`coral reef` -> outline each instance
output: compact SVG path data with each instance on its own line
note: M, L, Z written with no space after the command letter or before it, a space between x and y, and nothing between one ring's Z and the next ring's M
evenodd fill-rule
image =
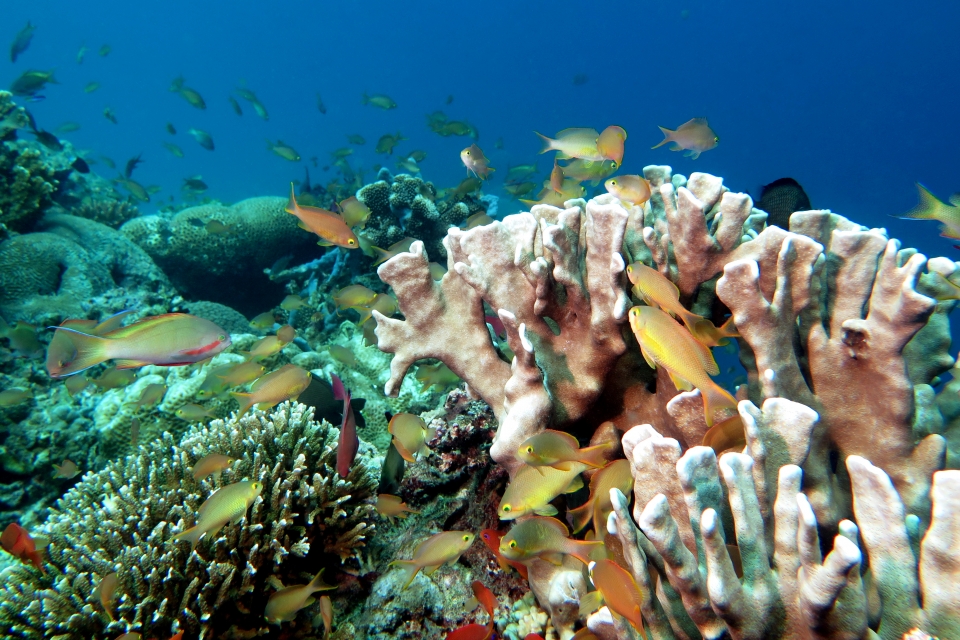
M166 277L145 252L117 231L94 221L67 215L50 213L39 223L41 231L12 237L0 243L0 313L9 319L26 319L38 324L57 324L66 317L87 317L88 313L118 312L125 309L142 308L173 296L173 291ZM111 294L118 298L111 307L92 308L91 298Z
M625 553L637 554L662 576L663 591L643 613L664 637L782 637L820 627L804 597L827 613L835 601L863 597L825 590L852 571L853 550L840 540L822 568L811 550L809 522L815 518L823 535L851 535L852 520L871 508L896 513L916 541L927 529L931 550L951 548L948 488L954 475L940 473L956 439L957 413L941 414L938 407L951 407L931 387L952 364L944 309L936 313L937 277L952 277L958 266L946 259L928 260L885 236L827 211L798 212L790 218L790 231L765 225L766 214L754 208L748 195L729 192L718 178L704 174L672 176L669 167L646 167L654 198L641 207L608 196L566 202L563 209L544 205L468 231L450 229L446 238L449 272L437 283L430 276L422 243L382 264L378 273L396 292L404 319L389 319L375 313L381 349L394 353L386 393L395 393L409 366L424 358L438 358L466 381L469 389L491 405L499 424L491 455L513 475L520 463L515 454L521 441L545 428L566 428L600 441L617 435L599 424L606 417L622 431L643 422L623 441L635 473L635 514L645 535L622 536ZM764 407L741 401L739 414L749 436L745 453L719 462L729 489L730 509L720 490L719 472L707 463L701 443L708 428L700 391L679 392L670 379L641 365L634 340L625 341L623 329L630 300L623 272L626 262L642 261L676 283L684 306L716 320L728 308L740 333L740 357L749 381L739 394ZM810 582L783 587L785 595L776 595L757 558L772 556L778 475L788 466L795 479L783 493L785 501L795 505L802 471L804 503L782 518L796 529L798 508L805 523L801 551ZM586 590L577 561L561 568L536 560L530 567L531 587L562 637L569 637L579 618L577 603ZM705 577L702 535L722 539L724 527L728 541L736 535L748 575L741 598L715 580L693 585L698 571ZM514 362L503 362L484 320L484 304L496 311L505 327ZM891 485L883 499L867 495L863 460L870 460ZM908 616L929 631L954 632L953 620L915 611ZM861 637L867 627L846 619L821 637ZM881 603L868 622L875 630L886 615L901 622L900 603ZM897 550L864 541L872 568ZM784 607L793 607L803 622L782 624ZM747 480L754 484L756 506L744 506ZM907 630L898 621L880 636L897 638ZM930 502L931 482L940 483L939 506ZM682 471L681 451L701 465ZM898 564L913 574L917 563L900 556ZM948 592L955 579L942 584L925 587ZM945 592L934 598L938 604L954 597Z
M469 216L486 209L486 205L471 195L462 195L438 201L436 189L432 183L404 174L399 174L394 177L386 170L381 170L377 182L366 185L357 192L357 196L372 212L363 233L374 245L385 248L407 237L417 238L423 242L429 254L440 260L445 254L443 240L448 227L462 224Z
M214 203L187 208L176 213L142 216L129 221L120 228L122 232L150 255L184 296L195 299L207 299L227 305L251 316L261 312L264 299L282 298L282 288L270 281L263 271L283 256L292 254L295 259L308 259L323 251L315 246L316 237L298 228L296 218L285 212L286 199L278 197L249 198L230 206ZM212 219L231 226L232 232L219 234L208 232L205 226Z
M285 403L268 415L258 411L238 421L213 421L208 427L193 427L178 444L170 435L142 447L137 454L84 478L58 504L43 530L50 540L46 575L21 564L5 569L0 615L11 638L111 638L134 629L148 637L167 637L179 629L194 637L235 637L252 632L263 638L309 632L312 628L307 612L281 627L267 627L262 613L270 592L267 580L279 578L286 584L303 583L305 574L326 566L328 579L333 581L342 562L356 566L358 552L372 532L375 515L369 498L375 488L380 461L365 443L347 478L341 479L335 469L337 429L312 420L307 406ZM263 482L265 489L239 524L228 524L213 540L203 538L193 553L188 544L174 542L171 536L193 524L196 510L216 487L245 479ZM217 481L193 479L189 467L210 452L224 453L238 460ZM96 590L99 581L112 571L118 574L119 586L113 622L102 610Z
M0 223L12 229L21 230L29 228L53 203L53 194L57 191L59 184L54 170L44 162L42 152L36 148L31 148L26 142L0 142Z

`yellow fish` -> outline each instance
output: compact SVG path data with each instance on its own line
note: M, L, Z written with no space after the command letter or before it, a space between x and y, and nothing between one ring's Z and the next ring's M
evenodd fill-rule
M199 518L196 525L174 536L174 540L180 541L185 540L189 541L193 549L202 536L209 533L212 537L228 523L240 521L246 514L246 512L263 490L263 486L260 482L250 481L241 481L223 487L212 494L199 508Z
M119 582L119 578L117 572L112 572L101 579L96 589L101 605L111 621L115 620L114 602Z
M407 237L393 244L387 249L382 249L378 247L372 247L378 256L377 260L373 263L375 267L396 255L400 253L409 251L410 247L417 239L413 238Z
M432 387L437 386L442 389L459 383L462 380L442 362L431 365L427 364L418 365L415 377L422 385L422 392L426 392Z
M539 153L544 153L555 150L559 152L557 157L561 159L572 158L579 158L601 162L606 159L598 150L597 145L599 138L599 134L595 129L587 128L570 128L559 132L556 139L552 139L535 132L541 139L544 145Z
M397 106L395 102L388 96L381 94L368 95L364 92L362 99L362 104L365 105L369 104L381 109L387 110L396 108Z
M709 376L719 374L719 369L709 349L696 340L692 335L665 312L652 307L633 307L629 313L630 324L646 361L653 368L659 366L664 368L677 388L683 390L693 386L700 390L703 396L706 425L712 426L714 413L721 408L736 408L737 402L729 393L714 382Z
M230 392L241 404L241 409L237 417L239 419L255 405L261 410L269 408L286 400L295 399L309 386L311 374L307 371L292 364L288 364L260 378L252 385L250 393Z
M577 159L573 159L565 166L561 168L563 176L580 182L590 182L592 186L597 186L602 181L612 174L619 168L619 164L612 160L605 160L601 162L589 160ZM553 184L553 178L551 175L551 184Z
M292 342L296 337L296 329L288 324L282 326L277 330L276 335L277 339L284 344Z
M651 196L651 187L648 181L641 176L628 174L611 178L605 181L604 185L608 193L612 194L620 200L624 202L628 202L638 206L648 201Z
M613 445L609 442L594 446L581 449L576 438L568 433L547 429L542 432L529 438L521 444L518 450L518 457L528 465L536 467L548 466L560 470L570 470L578 462L597 469L602 468L607 462L604 455Z
M189 403L182 406L175 411L175 416L189 422L198 422L205 418L210 419L214 418L215 416L212 412L197 404Z
M54 477L57 478L70 479L79 475L80 471L76 463L68 459L64 459L61 465L53 464L54 470Z
M624 495L629 495L633 485L630 462L624 459L618 459L608 464L593 475L590 482L590 495L586 503L580 507L570 510L573 521L573 531L578 534L592 519L595 536L602 537L606 524L607 519L613 508L610 498L610 490L617 487Z
M916 183L919 196L919 202L912 210L895 217L927 220L928 219L936 220L941 223L941 236L960 240L960 194L955 194L949 198L949 204L942 201L935 196L920 183Z
M191 471L194 479L198 481L213 474L215 482L219 480L222 471L230 467L237 459L221 454L215 453L206 455L194 464Z
M252 327L261 331L264 331L270 328L275 324L276 320L272 312L264 312L254 317L249 323Z
M392 155L394 147L401 141L408 140L402 136L402 135L399 131L396 135L385 134L379 139L374 151L378 153Z
M421 455L429 451L426 443L436 436L436 429L428 428L423 419L416 415L405 413L397 413L391 419L388 425L388 430L393 436L393 443L400 455L407 461L413 463Z
M11 388L1 391L0 392L0 407L8 407L23 403L33 397L33 393L31 391L19 388Z
M349 285L341 289L333 296L333 300L339 309L344 309L352 307L369 305L374 301L378 294L372 290L362 285Z
M659 127L664 136L664 140L650 148L655 149L667 143L671 143L670 150L677 151L686 150L685 156L695 159L704 151L714 149L719 142L719 138L709 126L706 118L694 118L679 127L675 130Z
M364 203L359 201L355 196L352 196L340 202L339 205L344 220L348 227L353 228L364 228L368 219L372 212Z
M156 404L162 399L167 390L167 385L156 383L152 383L144 387L139 398L136 403L139 408Z
M287 311L291 311L303 308L309 304L306 301L298 295L291 294L286 296L280 304L280 308Z
M357 238L340 215L321 208L308 206L300 207L296 200L292 182L289 201L285 210L299 219L299 227L315 234L321 238L320 244L342 247L348 249L354 249L359 247Z
M405 519L408 513L419 514L422 512L410 508L400 497L390 494L380 493L377 497L375 508L380 514L393 520L394 517Z
M532 513L540 515L557 515L557 509L549 503L562 493L570 493L584 486L579 476L588 466L578 462L572 464L570 470L558 470L551 467L537 467L525 466L521 467L507 487L498 509L500 520L513 520Z
M491 173L495 171L493 168L489 167L489 160L482 151L476 144L472 144L471 146L461 151L461 159L467 170L475 175L482 180L488 179Z
M298 611L316 602L312 595L319 591L335 589L338 587L323 582L322 577L323 569L306 585L297 585L283 588L272 594L268 600L264 613L265 620L271 624L279 624L283 622L294 620Z
M455 564L463 553L468 550L475 540L475 534L463 531L447 531L432 535L417 546L412 559L406 560L397 559L389 564L403 565L409 574L402 588L403 590L410 584L421 569L426 569L425 574L430 575L446 563Z
M746 440L743 421L738 413L712 426L703 436L702 445L712 447L718 456L727 451L733 449L740 452L746 445Z
M252 382L264 374L267 367L256 360L249 360L232 365L228 365L229 368L223 371L218 371L215 375L222 380L226 386L240 386Z
M273 355L282 350L287 343L279 337L275 335L271 335L263 338L253 345L250 352L244 352L248 359L262 359Z
M268 138L267 143L267 149L271 151L275 154L284 159L293 162L298 162L301 158L299 153L289 145L278 139L276 143L271 142Z
M399 309L398 300L389 294L380 294L370 305L358 307L349 307L355 310L360 314L360 318L357 322L358 327L364 325L372 316L372 312L375 310L387 317L393 316Z
M633 285L633 293L649 306L655 306L680 319L688 329L692 331L694 326L704 318L693 313L685 308L679 301L680 296L678 287L658 271L638 261L630 265L626 269L628 278Z
M571 539L567 527L555 518L536 516L531 516L520 521L501 539L499 550L505 558L518 562L527 562L535 558L541 558L557 565L562 564L562 555L572 555L585 564L590 564L590 554L598 549L602 549L605 544L601 541L583 541Z
M357 360L352 350L340 345L328 345L328 351L332 357L343 364L353 367L357 365Z

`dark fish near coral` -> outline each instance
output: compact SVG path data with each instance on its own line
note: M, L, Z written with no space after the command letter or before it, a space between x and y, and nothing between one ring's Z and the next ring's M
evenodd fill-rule
M405 462L403 457L391 441L386 455L382 464L380 482L377 490L378 494L390 494L395 495L399 493L400 489L400 483L404 474Z
M811 203L802 186L794 178L787 177L776 180L762 187L760 198L754 206L768 213L767 225L775 225L784 229L789 229L789 217L796 211L806 211L811 209Z
M364 145L366 141L361 135L357 134L350 134L352 135L347 135L348 141L352 144L360 145Z
M11 62L15 63L18 57L27 50L29 46L36 28L28 21L27 25L17 34L11 46L10 56Z
M184 183L182 188L200 192L208 190L208 185L202 180L202 176L199 175L184 179Z
M187 131L198 143L202 147L208 150L213 151L215 147L214 142L210 134L202 130L192 128Z
M14 95L21 96L30 96L36 94L45 87L47 83L59 84L55 78L53 70L47 72L36 70L28 70L15 80L9 89Z
M90 168L88 163L81 157L77 157L71 165L78 173L86 174L90 172Z
M351 398L348 390L344 399L343 416L340 431L337 453L337 471L341 478L346 478L349 474L350 469L359 449L359 441L356 423L351 405Z
M135 198L143 202L150 202L150 196L146 188L137 182L127 177L120 177L115 179L115 182L120 186L127 190Z
M126 162L124 172L124 177L131 178L133 172L136 168L142 161L142 154L138 154L138 156L131 158Z
M238 234L237 224L226 224L218 220L211 220L205 224L205 230L212 235L229 236L234 236Z
M116 116L112 109L107 107L103 109L103 114L105 118L114 124L119 124Z
M317 94L317 107L321 114L326 114L327 110L327 109L320 95L321 94Z
M195 90L185 86L185 80L183 76L179 76L173 81L169 90L182 96L190 105L202 110L206 109L206 105L201 95Z
M166 125L166 131L170 134L175 136L177 132L176 129L173 124L168 122Z
M75 122L69 121L71 122L66 122L56 128L56 131L60 133L68 133L77 131L81 128L80 124Z
M384 134L379 140L376 146L375 151L378 153L392 155L394 147L401 141L406 140L399 131L396 135Z
M55 151L60 151L64 148L58 137L48 131L38 130L32 132L39 143L48 148Z
M8 407L23 403L33 397L33 393L31 391L19 388L11 388L0 391L0 407Z
M110 45L105 44L99 49L98 53L101 57L105 57L111 53L112 49Z
M238 116L242 116L243 114L242 110L239 104L235 98L231 96L228 96L228 101L230 102L231 106L234 111Z

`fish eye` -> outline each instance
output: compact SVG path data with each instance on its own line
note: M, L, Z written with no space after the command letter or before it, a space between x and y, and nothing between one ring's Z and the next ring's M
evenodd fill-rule
M218 334L218 341L222 342L226 340L226 336L224 334L220 334L219 336Z
M715 143L719 142L719 137L715 137L714 140Z
M356 241L352 239L350 239L349 241L348 239L348 244L352 245L356 244Z
M534 448L532 446L528 446L527 448L526 446L526 453L531 454L534 452Z
M512 509L510 505L508 504L504 505L503 504L502 511L506 513L507 513L511 511Z
M461 538L465 541L469 541L471 536L468 533L467 535L465 535Z
M179 409L174 413L178 416L182 416L183 414L183 409Z
M618 167L619 166L617 162L613 161L611 165L611 166L613 169L617 169Z
M616 186L617 185L617 181L615 179L610 181L612 186Z
M512 549L514 549L517 547L517 543L516 540L511 540L508 546Z

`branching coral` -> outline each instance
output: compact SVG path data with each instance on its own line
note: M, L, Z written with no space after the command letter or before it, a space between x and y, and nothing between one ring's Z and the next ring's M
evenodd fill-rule
M372 493L376 486L380 462L365 443L347 478L341 479L335 470L337 429L311 420L309 407L286 403L268 415L257 412L238 421L213 421L208 427L195 427L177 444L169 435L141 448L139 453L85 478L60 501L43 531L51 540L46 575L24 566L10 567L4 574L4 592L0 598L0 617L12 638L111 638L134 629L149 637L167 637L178 628L203 638L225 638L252 631L262 637L280 637L281 632L263 622L263 609L269 596L268 579L274 576L289 584L303 583L305 573L353 559L373 530ZM204 538L192 553L188 544L173 542L172 535L194 524L196 510L217 486L250 478L264 483L264 491L240 523L227 525L212 540ZM238 459L219 481L193 479L189 468L201 457L215 451ZM120 581L114 622L101 611L95 588L103 576L116 571ZM311 629L308 615L284 625L284 632Z

